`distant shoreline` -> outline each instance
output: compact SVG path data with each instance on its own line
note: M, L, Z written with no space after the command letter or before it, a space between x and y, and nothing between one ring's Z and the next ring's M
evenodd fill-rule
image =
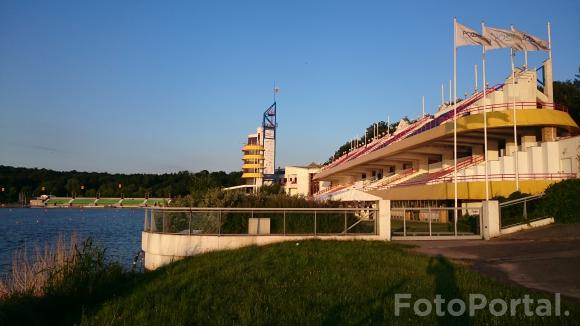
M158 206L109 206L111 205L103 206L69 206L65 205L49 206L24 206L16 204L6 204L4 205L0 205L0 209L10 209L21 208L44 209L55 209L60 208L75 209L96 208L94 209L113 208L141 208L160 207Z

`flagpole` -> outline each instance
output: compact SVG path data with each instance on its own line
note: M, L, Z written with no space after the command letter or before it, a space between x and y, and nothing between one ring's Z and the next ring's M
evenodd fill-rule
M364 145L366 148L367 144L367 130L365 130L365 134L364 137L365 135L364 140L365 144Z
M449 104L453 103L452 102L452 80L449 80Z
M485 197L486 201L489 201L489 181L488 176L489 172L488 165L488 158L487 125L486 95L487 88L486 81L486 49L485 45L482 45L482 71L483 87L482 85L483 93L483 109L484 131L484 144L485 178ZM481 24L482 30L482 34L485 35L485 25L483 20ZM477 85L476 90L477 92Z
M457 173L457 106L456 108L457 100L457 93L456 86L457 88L456 77L456 58L457 54L456 41L456 37L457 21L454 16L453 51L453 91L454 97L453 95L454 129L454 174L454 234L457 235L458 206L458 196Z
M441 87L441 106L445 105L444 104L444 85L442 82Z
M517 132L517 128L516 105L516 101L515 76L514 53L513 48L510 48L510 52L512 72L512 101L513 121L514 143L515 147L514 156L514 161L515 181L516 191L519 191L519 169L518 156L519 148L518 150Z
M551 33L551 25L549 21L548 21L547 25L548 35L548 39L549 55L549 59L552 59L552 50Z
M478 88L478 68L476 63L474 66L474 76L475 88L475 92L477 92Z
M426 116L425 115L425 96L422 96L422 117Z
M524 66L527 71L528 68L528 51L526 50L524 50L524 62L525 60Z

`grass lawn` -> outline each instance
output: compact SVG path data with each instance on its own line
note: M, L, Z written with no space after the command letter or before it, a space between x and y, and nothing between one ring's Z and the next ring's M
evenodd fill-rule
M166 199L148 199L146 203L146 204L150 206L155 205L156 202L159 206L160 205L164 204L165 200Z
M570 317L525 317L521 305L516 317L493 317L488 310L479 311L474 318L458 317L415 316L410 309L404 309L400 318L394 315L394 298L396 293L410 293L414 299L426 298L432 302L437 293L445 299L461 298L467 301L469 293L482 293L490 300L496 298L517 299L528 293L533 298L546 297L553 301L553 297L516 286L501 284L440 257L430 257L411 254L400 245L381 242L361 241L346 242L338 241L306 241L277 244L261 247L249 247L231 251L209 253L184 260L138 277L132 288L119 292L116 296L85 310L81 324L90 325L116 324L123 325L245 324L443 324L476 324L480 325L519 324L577 324L580 317L580 306L563 303L561 311L570 310Z
M47 205L61 205L66 204L73 198L51 198L47 200Z
M103 199L99 199L97 202L97 205L113 205L118 203L120 199L120 198L107 198Z
M136 205L134 206L144 204L145 198L141 198L143 199L124 199L122 202L123 205L132 205L130 206Z
M75 205L86 205L93 204L96 198L77 198L73 200L72 204Z

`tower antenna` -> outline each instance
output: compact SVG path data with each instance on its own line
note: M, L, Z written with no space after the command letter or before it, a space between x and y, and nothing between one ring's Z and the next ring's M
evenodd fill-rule
M273 98L275 103L276 101L276 96L277 94L280 90L279 85L278 87L275 80L274 82L273 93Z

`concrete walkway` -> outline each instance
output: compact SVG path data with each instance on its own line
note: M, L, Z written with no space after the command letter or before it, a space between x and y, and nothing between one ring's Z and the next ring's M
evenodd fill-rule
M489 241L478 240L466 241L398 241L399 243L417 245L412 250L419 253L430 255L442 255L450 259L469 262L474 270L504 282L513 282L529 288L536 289L552 293L559 293L580 303L580 224L564 225L557 224L505 236Z

